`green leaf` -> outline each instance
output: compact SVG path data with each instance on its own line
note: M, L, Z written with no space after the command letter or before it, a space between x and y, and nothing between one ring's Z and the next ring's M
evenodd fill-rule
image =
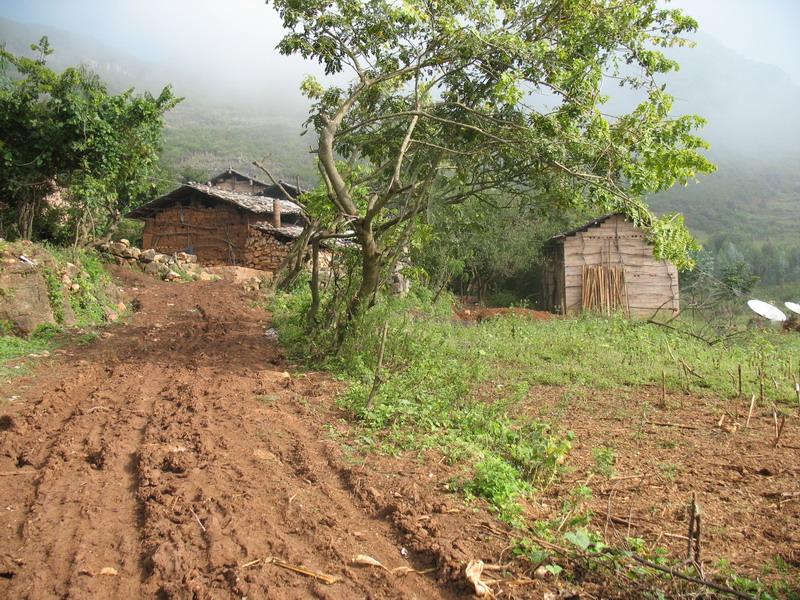
M592 543L591 537L585 528L581 528L571 532L568 532L563 536L565 540L573 544L583 551L588 550Z

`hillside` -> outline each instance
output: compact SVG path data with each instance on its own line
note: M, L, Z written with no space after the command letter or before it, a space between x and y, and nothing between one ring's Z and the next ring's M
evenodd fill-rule
M676 98L676 112L701 114L708 122L701 135L711 143L710 158L718 165L718 171L697 184L671 190L652 199L653 204L659 211L678 210L685 213L690 226L702 239L721 231L761 241L769 240L780 243L797 243L796 223L800 221L800 149L795 142L800 136L800 88L778 68L751 61L724 47L708 36L698 35L696 48L674 49L671 55L682 64L680 71L665 78L669 90Z
M230 167L257 176L258 172L252 165L253 160L264 161L272 169L275 176L292 181L297 177L306 185L314 185L318 177L313 157L308 151L313 144L313 134L302 135L301 119L292 120L279 116L259 115L251 110L214 106L205 106L188 99L168 114L163 159L164 166L176 176L200 181Z

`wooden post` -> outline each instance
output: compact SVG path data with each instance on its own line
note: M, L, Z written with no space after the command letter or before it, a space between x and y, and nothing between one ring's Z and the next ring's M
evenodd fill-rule
M696 499L696 493L692 491L692 498L690 508L690 517L687 546L687 560L691 560L699 572L701 569L701 511Z
M775 448L777 448L779 444L781 436L785 427L786 417L784 414L781 418L780 423L777 428L775 440L773 446Z
M738 397L741 398L742 396L742 367L740 363L738 366Z
M666 375L665 370L662 369L662 374L661 397L661 408L666 410L667 406L666 385Z

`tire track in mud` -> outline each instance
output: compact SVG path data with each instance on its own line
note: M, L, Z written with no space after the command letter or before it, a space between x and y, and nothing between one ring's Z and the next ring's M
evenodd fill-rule
M396 578L380 570L353 568L351 558L362 552L399 564L402 544L392 526L350 489L331 459L335 444L324 436L314 403L328 402L336 387L320 375L289 375L279 350L262 335L267 315L250 307L241 289L229 284L166 284L131 274L133 284L141 286L141 310L128 324L110 329L111 336L84 348L76 348L60 363L58 373L40 374L28 397L42 399L13 416L13 426L0 434L0 468L37 473L0 479L9 508L0 515L0 596L20 598L236 598L419 598L452 597L427 575ZM341 578L333 587L263 561L270 556ZM262 561L247 568L240 566L258 559ZM416 560L411 566L431 566Z
M53 432L56 440L40 469L34 496L29 504L22 533L22 551L34 550L35 568L23 570L12 582L10 593L12 597L43 597L69 595L87 597L103 595L114 598L123 587L128 594L137 590L140 579L138 536L136 525L140 508L133 493L136 487L134 476L137 447L135 433L143 428L148 408L143 390L120 384L126 375L126 368L114 368L104 374L108 377L104 384L83 398L81 405ZM114 568L118 575L97 577L104 567ZM52 540L41 553L42 539Z

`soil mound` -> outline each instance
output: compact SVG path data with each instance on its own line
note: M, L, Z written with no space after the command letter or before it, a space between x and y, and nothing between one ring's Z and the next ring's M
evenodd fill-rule
M455 311L459 320L471 322L480 322L491 319L512 314L533 320L549 320L553 315L548 312L541 311L525 308L490 308L475 306L461 308Z

